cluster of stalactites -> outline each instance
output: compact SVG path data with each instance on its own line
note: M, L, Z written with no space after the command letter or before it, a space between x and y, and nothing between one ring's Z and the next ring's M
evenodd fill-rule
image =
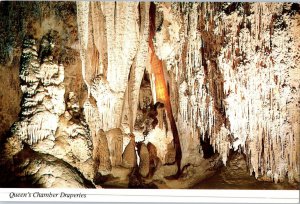
M230 132L225 125L220 123L216 115L215 104L216 97L212 95L212 88L207 79L207 74L204 70L204 65L202 53L202 49L204 45L202 33L199 29L200 25L199 3L188 4L184 4L173 3L169 5L162 4L158 4L159 11L163 13L163 22L160 30L156 32L155 39L155 47L158 55L165 61L166 69L172 73L168 81L170 87L177 86L178 96L175 92L170 92L172 103L172 107L175 111L180 138L182 142L181 146L183 153L183 163L188 163L191 154L195 154L199 156L199 134L203 137L209 134L211 143L216 151L218 151L222 156L223 161L226 165L227 158L231 145L227 138ZM208 61L206 62L208 72L213 69Z
M254 3L244 7L237 4L237 8L229 13L220 10L216 5L211 3L195 4L181 4L173 3L170 7L160 3L165 25L156 34L156 49L160 57L166 61L167 70L174 72L173 85L179 86L178 91L178 117L177 121L180 133L197 138L198 130L202 136L209 135L212 146L221 154L225 165L230 147L236 150L240 147L247 156L251 166L250 173L255 172L256 177L265 175L276 182L283 179L287 174L290 181L299 180L299 145L299 108L296 103L299 99L299 82L296 78L299 74L299 68L296 64L299 43L296 32L297 23L286 14L281 15L283 9L283 4ZM224 88L216 91L224 93L225 99L220 98L224 107L228 124L220 124L214 105L216 101L211 92L213 88L207 79L212 63L202 55L201 48L209 46L214 46L203 40L207 32L217 37L223 37L228 43L222 46L215 60L224 80ZM286 27L279 26L286 23ZM205 22L201 24L200 18ZM284 5L288 9L290 5ZM207 72L205 73L204 64Z
M242 22L242 17L234 14L227 16L224 22L232 25L232 31L228 32L233 39L238 39L233 45L224 47L219 58L219 63L224 76L224 92L227 96L226 101L226 113L230 121L231 127L231 131L236 139L234 146L235 150L240 145L248 157L251 165L250 174L254 171L256 176L265 175L276 182L282 180L287 176L290 181L299 180L299 147L296 146L299 141L299 108L297 104L299 100L299 81L295 76L299 75L299 67L296 63L297 55L299 55L299 42L293 30L297 25L295 21L290 19L288 15L280 15L282 19L274 19L275 14L279 15L282 12L283 4L270 4L258 3L252 5L250 10L255 13L246 18L246 22L251 22L251 28L247 27L237 30L238 27L237 22ZM282 30L279 25L284 22L288 22L288 26Z
M105 131L114 128L119 128L121 123L124 104L127 99L131 106L129 107L131 119L130 124L132 129L135 120L138 101L139 90L146 66L147 53L148 21L148 11L149 3L127 2L119 2L115 3L111 2L77 2L77 19L80 44L80 49L82 64L82 70L83 78L88 86L89 96L93 97L96 101L96 109L98 109L99 125ZM102 89L98 82L101 77L104 84L105 90Z

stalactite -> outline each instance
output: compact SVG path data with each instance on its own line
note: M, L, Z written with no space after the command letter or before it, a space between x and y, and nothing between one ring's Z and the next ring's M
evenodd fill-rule
M80 56L82 63L82 76L85 83L88 88L88 96L90 96L90 87L86 79L86 66L88 58L87 53L88 42L88 38L89 32L88 33L89 25L89 12L90 2L76 2L77 6L77 19L78 33L80 41Z
M140 11L139 9L139 14L141 17L140 27L139 46L137 52L137 56L136 56L130 71L128 86L129 92L129 101L131 105L129 106L130 112L131 117L130 126L131 131L133 131L133 127L135 123L137 110L138 108L138 101L140 88L147 62L146 62L148 54L148 45L147 40L148 42L149 24L149 17L148 13L149 7L149 3L144 3L140 2L139 5Z
M104 5L100 2L91 2L91 12L90 10L91 15L92 25L92 29L93 33L92 34L93 46L95 46L96 50L99 54L99 64L92 62L92 66L95 66L97 70L95 71L96 75L102 75L106 76L107 74L108 61L107 56L107 42L106 23L103 12L101 6L103 6Z
M199 132L202 137L207 133L211 136L211 141L218 140L219 135L227 135L221 138L226 138L228 135L227 127L221 128L219 123L220 113L214 108L222 98L221 94L215 96L211 93L216 89L216 93L220 93L221 86L210 86L210 80L216 80L208 78L213 76L214 72L213 68L210 64L209 59L205 59L203 35L211 35L202 32L210 32L209 28L210 24L205 25L205 30L199 30L205 21L204 16L206 16L204 7L199 13L201 5L206 6L206 4L200 4L196 3L191 5L185 4L183 7L184 13L178 8L178 4L172 4L172 10L164 10L164 17L169 21L170 25L165 32L169 32L172 37L168 42L176 54L171 54L180 57L160 56L167 59L167 69L172 70L175 76L175 80L171 86L179 86L179 97L177 122L181 138L182 142L183 159L183 163L188 164L192 153L201 157L198 150L200 141L198 136ZM221 154L226 162L228 150L225 148L219 148ZM158 53L162 52L160 47L166 46L163 44L157 44ZM184 135L189 135L192 139L186 140ZM224 147L230 147L229 143L225 142ZM181 27L181 33L175 28ZM174 30L178 34L173 34ZM178 45L178 41L183 42ZM180 40L176 39L178 35ZM214 116L218 113L218 117Z
M126 87L128 82L128 76L130 68L136 52L139 38L138 31L137 19L138 19L137 4L138 3L134 2L129 3L119 2L115 4L110 2L106 2L102 4L104 8L103 11L106 21L107 42L108 58L107 79L113 91L119 92L125 92ZM127 56L127 57L123 59L123 56ZM114 82L119 81L119 84Z

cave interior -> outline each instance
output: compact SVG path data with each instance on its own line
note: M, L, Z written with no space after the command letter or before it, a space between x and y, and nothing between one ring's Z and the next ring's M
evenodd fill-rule
M299 3L256 3L242 2L235 3L183 2L107 2L103 1L53 2L6 2L0 1L0 187L79 188L119 188L244 189L299 189L300 139L300 14Z

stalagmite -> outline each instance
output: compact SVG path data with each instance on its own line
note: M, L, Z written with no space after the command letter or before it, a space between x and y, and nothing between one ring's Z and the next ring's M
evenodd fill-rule
M112 166L118 166L122 165L122 161L123 143L123 135L121 130L119 129L112 129L106 133L108 142L108 145L110 153L110 157Z
M37 54L36 43L35 39L25 39L24 43L24 47L22 55L22 62L20 72L20 77L23 88L22 87L24 102L22 105L22 112L21 110L22 119L13 125L12 132L20 137L20 139L29 143L30 145L48 137L53 137L58 126L59 116L64 113L65 109L64 96L65 90L62 84L64 77L64 67L53 60L53 57L50 52L47 57L44 55L43 50L48 49L53 49L51 38L52 33L50 32L43 38L40 50L40 55ZM38 64L40 60L42 64Z
M158 168L160 167L161 163L161 162L157 155L157 149L150 141L147 145L147 147L149 154L149 176L153 176L153 175Z
M149 153L147 147L143 142L141 145L140 143L139 152L139 156L140 160L139 167L139 173L144 177L146 177L149 173L150 162Z
M127 168L132 168L136 167L137 163L137 157L135 149L136 148L135 141L135 137L132 133L130 136L130 141L128 145L126 147L123 153L122 158L122 166L126 167Z
M96 140L96 144L95 142L94 145L96 149L96 154L97 154L95 158L96 162L98 159L99 164L98 171L102 173L100 174L108 174L111 170L112 166L111 165L110 155L107 138L103 130L100 130L98 133Z

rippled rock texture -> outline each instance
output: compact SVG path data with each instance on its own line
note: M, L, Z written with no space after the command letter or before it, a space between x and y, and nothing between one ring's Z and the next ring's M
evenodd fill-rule
M14 187L15 181L26 187L56 187L97 188L113 186L135 188L190 188L218 172L227 183L246 181L247 176L255 181L265 181L275 188L276 183L288 182L299 185L300 88L299 33L300 15L298 3L251 3L115 2L83 2L0 2L0 106L1 176L0 186ZM233 157L237 152L244 157Z

